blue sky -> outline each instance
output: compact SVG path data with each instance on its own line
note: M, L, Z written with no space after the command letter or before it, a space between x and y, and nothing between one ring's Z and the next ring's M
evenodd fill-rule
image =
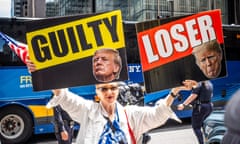
M0 10L0 17L10 17L11 15L11 0L0 0L0 5L1 3Z

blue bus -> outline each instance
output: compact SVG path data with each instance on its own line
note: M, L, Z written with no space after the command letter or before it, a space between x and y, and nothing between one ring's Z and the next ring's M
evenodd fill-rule
M2 141L6 141L12 143L24 143L34 134L54 133L54 129L52 121L53 119L53 110L45 107L52 94L50 91L33 92L32 87L31 76L28 72L25 65L21 61L11 50L1 38L0 40L0 76L1 74L0 83L1 83L0 90L0 137ZM164 97L169 93L169 89L148 94L143 94L144 85L144 81L141 68L138 49L135 26L135 22L128 22L124 21L124 28L127 53L129 80L125 81L121 86L122 91L120 92L119 101L123 104L154 105L156 101ZM240 86L240 67L239 69L240 61L240 47L239 49L240 41L240 26L227 26L223 26L225 38L225 46L227 62L228 76L225 78L214 80L212 81L214 85L214 94L213 101L216 106L223 106L230 97ZM21 42L26 43L25 36L26 28L24 23L33 19L15 18L0 18L0 31L12 37ZM94 86L82 86L80 87L76 87L70 88L70 90L88 99L94 99L95 94L95 90ZM176 111L176 105L184 100L189 95L189 91L181 91L181 97L174 102L173 107L176 113L180 118L189 117L191 116L191 109L180 111ZM76 127L77 130L80 127Z

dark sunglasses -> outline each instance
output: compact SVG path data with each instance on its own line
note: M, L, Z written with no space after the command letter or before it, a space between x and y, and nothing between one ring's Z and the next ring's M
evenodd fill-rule
M119 88L116 86L112 86L110 87L102 87L96 88L102 92L107 92L108 90L115 91Z

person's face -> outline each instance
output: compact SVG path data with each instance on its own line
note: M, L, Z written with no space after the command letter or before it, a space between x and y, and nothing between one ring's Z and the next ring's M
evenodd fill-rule
M118 84L113 82L114 83L101 84L97 84L96 87L96 93L103 105L110 105L115 104L115 103L117 100L119 92Z
M197 64L206 77L211 79L212 78L217 78L221 71L221 62L222 58L221 54L214 51L211 51L203 50L195 54L195 59L196 57Z
M118 72L119 68L119 66L118 65L114 63L114 55L112 53L108 52L98 52L93 58L93 73L97 79L98 80L105 82L113 80L115 78L114 73Z

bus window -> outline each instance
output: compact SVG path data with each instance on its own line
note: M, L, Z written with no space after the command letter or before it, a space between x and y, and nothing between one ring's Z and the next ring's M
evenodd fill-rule
M140 63L140 58L138 49L137 34L136 36L135 22L124 22L124 29L125 39L127 55L127 62L130 63Z
M239 61L240 59L240 55L239 57L240 51L240 26L234 25L223 25L224 41L225 45L226 55L227 60L231 60L231 61L235 60Z

